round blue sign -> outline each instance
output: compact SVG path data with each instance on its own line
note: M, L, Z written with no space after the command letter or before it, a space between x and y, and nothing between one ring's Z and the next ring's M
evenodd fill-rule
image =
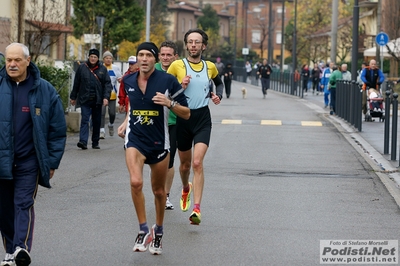
M376 37L376 43L381 46L385 46L389 41L389 36L384 32L380 32Z

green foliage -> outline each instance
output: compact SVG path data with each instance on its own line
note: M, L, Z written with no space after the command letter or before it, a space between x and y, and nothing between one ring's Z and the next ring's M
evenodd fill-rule
M316 39L310 38L310 35L322 29L329 31L332 18L332 0L326 0L322 5L320 0L304 0L298 1L297 8L297 18L296 33L297 37L296 44L296 54L298 62L306 61L305 62L317 60L321 58L326 58L322 51L313 51L312 46L315 45ZM285 48L290 51L293 47L294 17L292 13L292 17L285 29ZM352 1L348 5L342 1L339 1L339 19L350 16L353 8ZM289 3L293 9L292 9L294 13L294 3Z
M231 45L225 42L222 46L220 50L221 58L226 62L228 62L233 63L234 57L234 53L233 49Z
M39 63L37 63L38 69L39 67L41 77L51 83L55 88L59 94L61 98L63 104L64 110L68 107L69 99L70 76L70 72L68 68L66 67L63 69L47 65Z
M241 63L244 67L246 61L248 61L254 64L255 62L259 60L259 56L255 50L249 49L249 54L247 55L243 55L240 53L237 58L237 66L241 65Z
M203 16L199 17L198 20L199 27L200 27L205 31L206 31L210 30L214 32L218 32L219 30L219 19L216 11L212 8L211 4L206 4L202 10L203 14Z
M105 22L103 30L103 50L109 50L124 40L135 42L139 40L141 31L144 29L144 9L134 0L104 0L100 1L96 0L73 0L74 16L70 21L74 28L74 37L79 38L84 34L99 34L100 30L96 22L96 16L101 16L105 17Z
M293 58L290 56L286 57L284 60L284 64L291 64L293 62Z

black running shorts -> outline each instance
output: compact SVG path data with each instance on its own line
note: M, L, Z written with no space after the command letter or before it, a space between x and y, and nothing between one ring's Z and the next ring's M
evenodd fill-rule
M194 145L197 143L203 143L209 146L212 125L210 111L208 106L197 109L191 109L191 114L189 119L185 120L177 116L177 131L178 149L181 151L186 151L191 149L193 144Z

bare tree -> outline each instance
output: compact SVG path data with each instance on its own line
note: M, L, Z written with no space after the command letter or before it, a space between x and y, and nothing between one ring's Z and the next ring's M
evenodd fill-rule
M260 41L259 45L260 53L260 58L264 58L264 54L263 56L264 50L264 43L266 39L267 41L267 36L269 39L269 30L268 26L265 22L265 20L262 20L260 19L258 24L257 25L260 30Z
M35 62L40 55L50 55L50 47L55 44L59 43L65 32L71 30L65 25L66 19L66 12L65 8L62 4L51 1L46 1L44 0L40 6L39 2L33 1L31 2L30 7L26 13L26 20L25 38L26 44L29 48L31 53L32 58Z
M347 56L351 53L352 47L352 28L350 24L346 23L341 29L338 33L337 39L338 39L337 45L337 49L340 51L337 53L337 57L338 57L340 62L344 62Z
M33 61L37 61L40 55L50 55L50 47L55 44L59 43L62 39L64 34L71 32L71 28L66 25L66 17L65 2L61 1L49 1L43 0L42 2L36 1L32 1L18 0L15 6L15 13L16 17L11 17L11 20L2 20L0 23L0 31L2 32L3 42L7 43L18 42L24 43L28 46ZM11 23L11 21L15 21L15 23Z

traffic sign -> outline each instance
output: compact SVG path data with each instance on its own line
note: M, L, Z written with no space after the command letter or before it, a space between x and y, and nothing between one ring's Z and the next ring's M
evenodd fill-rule
M389 36L384 32L380 32L376 37L376 43L381 46L385 46L389 41Z
M242 55L248 55L249 53L249 49L247 48L242 48Z

